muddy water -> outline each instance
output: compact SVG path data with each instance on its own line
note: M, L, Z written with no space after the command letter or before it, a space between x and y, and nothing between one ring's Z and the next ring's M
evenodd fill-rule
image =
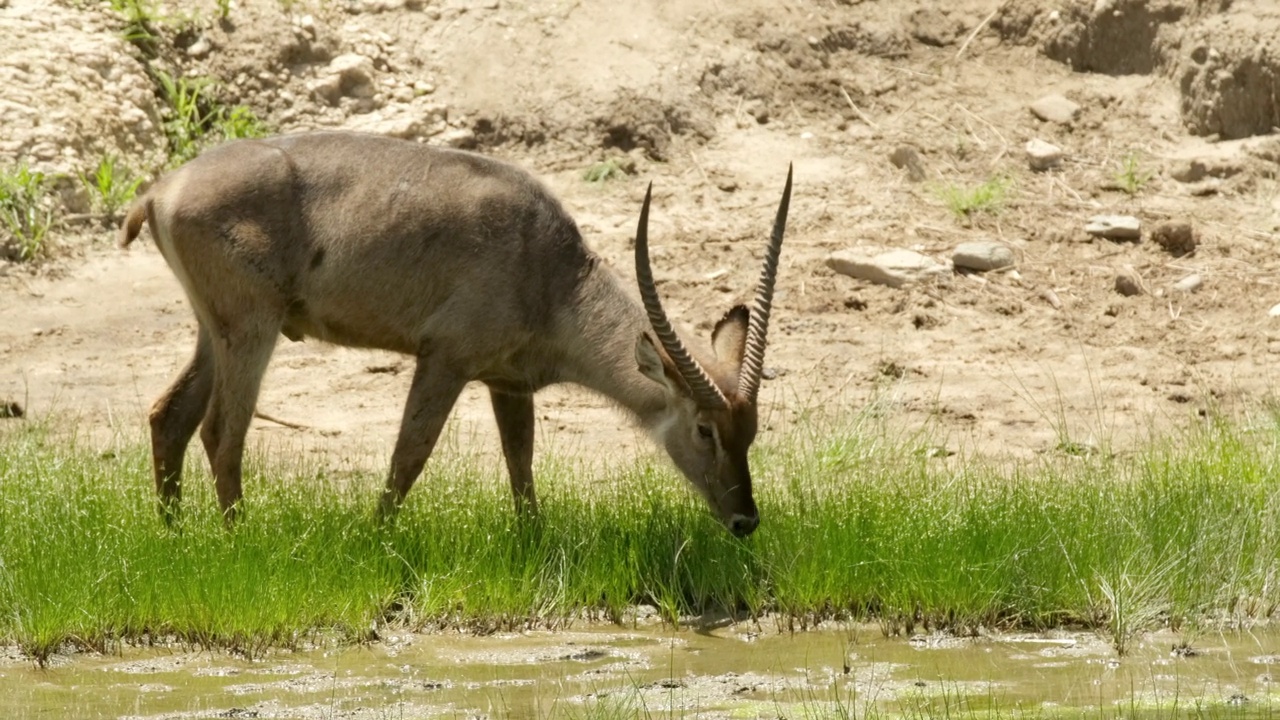
M252 661L220 653L126 650L115 656L78 655L60 658L43 671L16 657L0 661L0 718L273 718L564 717L691 716L816 718L877 710L888 715L990 717L989 709L1035 714L1048 713L1169 717L1172 706L1194 715L1197 708L1237 717L1271 716L1280 702L1273 678L1280 678L1280 631L1202 635L1192 640L1193 655L1170 652L1183 639L1171 634L1150 635L1122 660L1095 634L1016 635L971 639L920 637L911 640L885 639L875 627L850 627L790 635L743 624L701 632L650 626L632 630L611 627L473 637L453 635L399 635L373 646L270 654Z

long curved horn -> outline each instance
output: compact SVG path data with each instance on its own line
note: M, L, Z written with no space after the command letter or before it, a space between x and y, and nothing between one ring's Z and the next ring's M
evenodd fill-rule
M689 387L696 404L707 409L724 409L728 404L723 393L705 371L690 354L675 332L661 304L651 270L647 240L647 226L652 186L650 182L642 208L635 243L636 271L640 294L654 332Z
M744 355L739 374L739 393L752 403L756 401L762 374L767 330L782 241L784 234L792 186L792 167L790 164L782 198L778 211L749 317Z

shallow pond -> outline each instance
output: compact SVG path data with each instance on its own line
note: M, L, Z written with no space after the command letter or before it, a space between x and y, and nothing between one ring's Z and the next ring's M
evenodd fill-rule
M1063 714L1114 717L1193 715L1267 717L1275 711L1277 696L1273 675L1280 676L1280 632L1270 628L1250 633L1206 633L1194 639L1192 653L1173 653L1181 638L1172 634L1150 634L1121 660L1100 636L1087 633L958 638L888 639L870 625L784 635L749 623L704 632L653 625L625 629L614 626L476 637L453 634L397 634L376 645L298 652L272 652L251 660L221 653L126 649L119 655L80 654L58 658L45 670L13 656L0 661L0 718L267 718L570 717L690 716L815 718L906 714L913 717L960 717Z

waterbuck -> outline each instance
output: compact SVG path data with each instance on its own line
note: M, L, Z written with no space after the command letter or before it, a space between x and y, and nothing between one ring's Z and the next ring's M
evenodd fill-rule
M155 484L163 513L178 508L184 452L198 425L212 467L220 506L229 522L241 497L242 452L263 377L278 336L397 351L417 359L380 511L384 516L396 510L424 467L458 395L468 381L483 381L488 387L518 512L537 512L533 480L534 392L552 383L572 382L601 393L635 415L733 534L746 537L759 525L747 455L757 432L757 403L772 295L791 190L789 173L752 306L735 306L715 325L709 352L691 351L674 330L660 302L650 268L647 234L651 187L640 211L635 248L640 305L625 292L618 279L584 243L575 223L548 189L523 169L481 155L370 135L325 132L236 141L211 150L162 178L131 207L119 236L122 247L136 238L144 221L186 294L199 324L194 356L150 411Z

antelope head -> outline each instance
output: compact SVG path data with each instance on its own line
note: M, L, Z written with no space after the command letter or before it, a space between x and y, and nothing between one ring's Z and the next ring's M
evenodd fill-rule
M647 238L647 227L652 185L645 194L635 242L636 270L640 293L653 333L642 332L636 343L636 360L642 375L663 387L667 400L658 418L649 423L649 430L708 503L712 511L733 534L742 538L754 532L760 520L753 496L748 454L757 432L757 398L761 380L768 322L792 185L790 168L752 305L736 305L716 324L710 341L714 357L695 358L676 333L661 304L651 271Z

